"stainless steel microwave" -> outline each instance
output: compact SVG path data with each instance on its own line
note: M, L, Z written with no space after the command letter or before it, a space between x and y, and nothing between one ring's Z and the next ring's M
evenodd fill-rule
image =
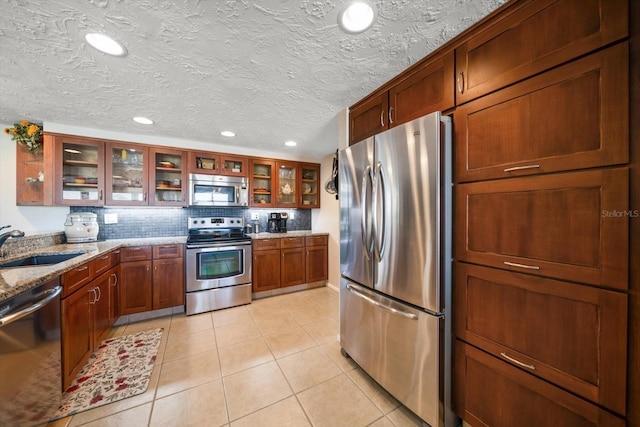
M247 178L231 176L196 174L189 174L189 206L209 206L222 207L235 206L237 207L248 206L248 185Z

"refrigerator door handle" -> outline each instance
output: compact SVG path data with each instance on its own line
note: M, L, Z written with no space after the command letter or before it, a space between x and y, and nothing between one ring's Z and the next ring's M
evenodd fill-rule
M349 291L354 295L376 306L395 314L414 320L418 320L418 316L416 314L399 310L376 301L368 296L363 294L355 289L352 285L348 284L346 286Z
M384 255L386 222L385 213L386 208L385 191L385 179L381 162L377 162L374 176L373 201L374 221L374 253L376 259L379 263ZM380 199L381 209L378 209L378 201ZM379 222L378 212L382 214ZM381 197L378 198L379 191L381 191ZM378 229L379 224L381 229Z
M361 237L366 260L369 261L371 257L372 248L371 247L371 238L369 230L367 228L367 218L370 213L367 204L368 185L371 180L371 166L367 165L364 170L361 189L361 199L362 203L361 214Z

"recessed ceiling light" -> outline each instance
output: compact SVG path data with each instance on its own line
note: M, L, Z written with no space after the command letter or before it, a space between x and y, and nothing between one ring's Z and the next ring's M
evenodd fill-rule
M86 41L92 46L98 50L110 55L115 56L125 56L127 52L126 48L118 42L106 35L98 33L89 33L85 35Z
M291 141L287 141L286 140L285 145L291 147L297 146L297 142L293 141L289 140Z
M222 131L221 134L222 136L229 137L234 137L235 135L235 133L231 131Z
M346 32L352 34L361 33L370 28L374 21L376 15L374 7L367 1L361 0L357 0L346 4L338 15L338 23L341 29Z
M150 125L154 123L153 120L151 120L147 118L138 116L133 118L134 121L141 124Z

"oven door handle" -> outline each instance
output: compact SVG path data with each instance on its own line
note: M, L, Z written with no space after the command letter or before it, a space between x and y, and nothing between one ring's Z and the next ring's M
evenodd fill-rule
M221 248L228 249L241 248L245 246L251 246L251 241L246 242L227 242L213 243L191 244L187 244L186 248L193 250L204 250L212 248Z

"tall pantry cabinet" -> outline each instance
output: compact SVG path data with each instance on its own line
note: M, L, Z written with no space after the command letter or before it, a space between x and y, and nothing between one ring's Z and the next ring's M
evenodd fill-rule
M455 104L450 110L454 125L454 160L453 399L455 412L470 426L611 426L640 425L640 218L640 129L629 124L640 115L640 3L626 0L516 0L510 2L352 107L350 144L376 131L363 125L388 116L389 103L372 101L427 65L453 51L455 56L454 82Z

